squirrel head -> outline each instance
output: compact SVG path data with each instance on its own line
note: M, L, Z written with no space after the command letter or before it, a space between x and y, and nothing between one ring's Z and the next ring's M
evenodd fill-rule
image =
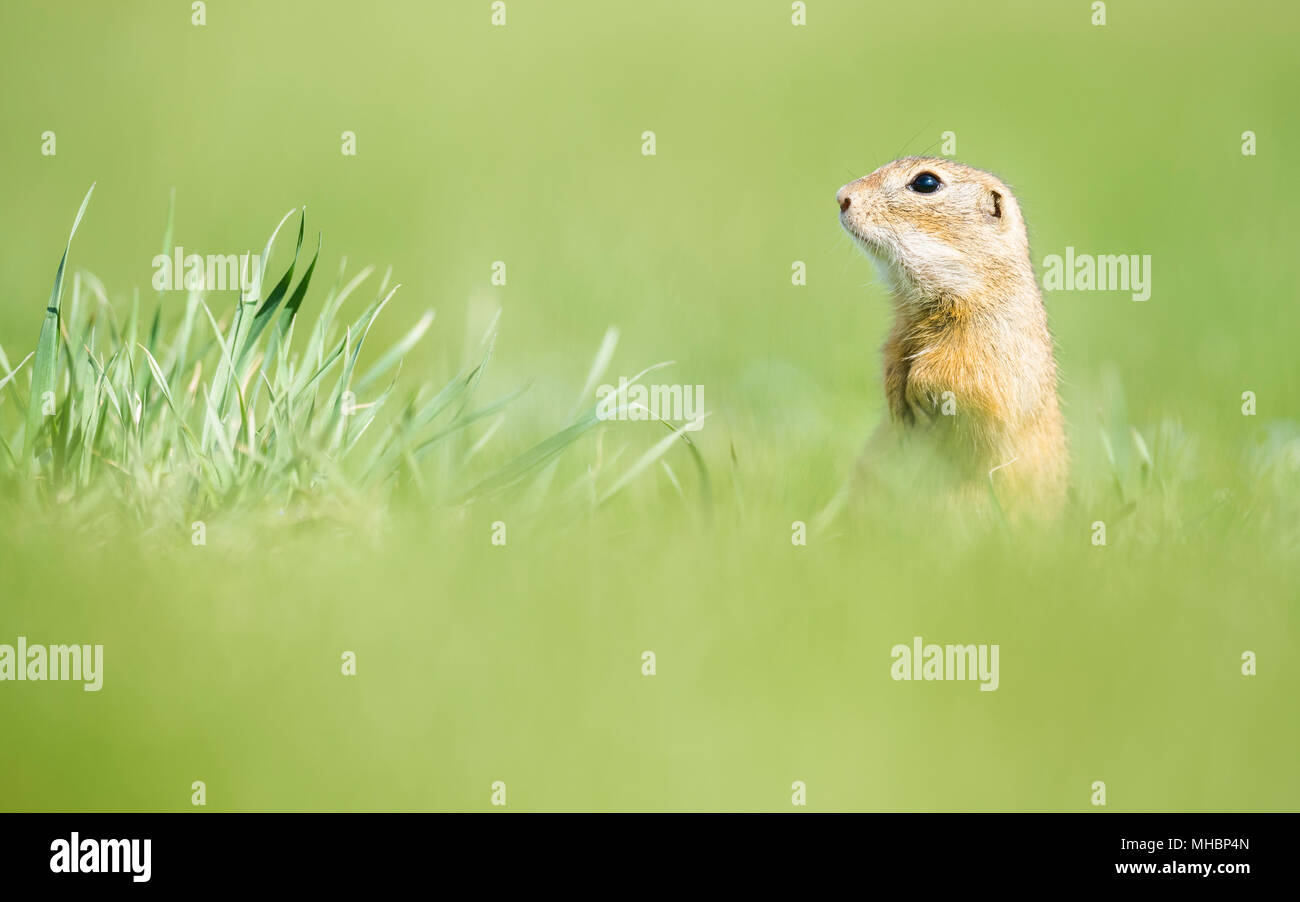
M945 158L909 157L893 161L839 189L836 196L842 225L876 262L898 298L905 302L945 301L977 304L994 301L1008 283L1020 286L1026 278L1034 283L1025 225L1015 196L1001 180L989 173Z

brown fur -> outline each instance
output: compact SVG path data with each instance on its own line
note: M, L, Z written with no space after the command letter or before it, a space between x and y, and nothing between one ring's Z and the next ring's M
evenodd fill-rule
M1010 511L1049 515L1059 508L1066 491L1067 452L1057 393L1057 370L1044 307L1033 273L1025 224L1011 189L992 174L945 159L913 157L895 161L839 189L842 225L877 263L892 291L896 321L883 347L885 393L890 415L868 447L863 465L869 467L885 446L923 442L949 465L953 491L962 498L988 498L991 484L1000 503ZM944 185L928 195L907 187L922 172L934 173Z

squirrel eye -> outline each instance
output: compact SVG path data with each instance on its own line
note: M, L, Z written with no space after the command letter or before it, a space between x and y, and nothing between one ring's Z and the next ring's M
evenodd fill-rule
M916 176L908 186L911 190L924 194L929 194L938 190L943 184L941 180L935 175L929 172L922 172Z

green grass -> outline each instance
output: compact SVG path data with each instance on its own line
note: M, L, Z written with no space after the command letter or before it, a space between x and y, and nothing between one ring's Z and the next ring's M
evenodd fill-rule
M589 0L510 5L510 26L492 30L485 7L390 0L359 17L342 4L210 3L207 30L190 27L187 10L139 0L80 8L13 0L0 16L0 98L9 141L0 146L0 380L0 641L103 643L106 671L101 693L62 683L0 683L0 810L190 810L191 781L207 781L209 809L488 809L492 781L507 781L511 809L789 809L791 782L806 781L810 810L1088 810L1093 780L1107 782L1108 810L1295 810L1300 804L1297 662L1300 658L1300 331L1293 268L1296 9L1280 2L1108 4L1110 24L1092 28L1088 4L810 4L807 28L792 28L787 4L681 2L617 9ZM932 151L951 129L960 159L1003 175L1026 211L1033 253L1151 253L1153 295L1050 293L1072 462L1072 498L1058 522L1031 532L880 499L791 545L792 522L812 523L837 491L882 412L877 350L889 325L888 298L836 223L835 189L900 153ZM271 245L264 296L152 291L149 262L169 242L203 254L246 248L293 208ZM644 378L705 386L710 416L700 431L676 436L660 422L595 422L594 387L672 360ZM892 682L890 648L919 635L938 643L999 643L1002 686ZM73 216L92 181L95 193L60 267ZM38 155L43 131L58 132L58 156ZM339 154L341 131L357 131L358 156ZM640 155L644 129L658 132L658 156ZM793 260L807 263L808 285L790 284ZM1246 129L1259 135L1257 156L1239 152ZM490 283L493 261L507 263L508 284ZM1257 654L1257 675L1241 674L1242 652ZM645 650L657 653L656 676L640 673ZM350 649L359 674L339 673Z
M348 300L365 289L372 267L349 277L342 268L314 317L299 317L319 261L321 241L294 286L305 234L306 209L299 212L296 244L282 275L272 283L265 270L278 236L295 213L285 214L259 257L262 269L218 320L207 302L216 295L199 284L188 289L181 318L164 319L165 292L159 291L151 315L143 319L138 294L122 323L92 274L77 272L65 309L64 279L72 240L91 200L92 188L78 210L44 315L36 348L12 365L0 346L0 388L8 391L0 409L0 481L11 497L29 505L56 502L76 512L130 513L153 529L182 527L213 514L285 517L300 524L366 507L384 511L395 492L425 503L465 507L517 486L542 470L533 487L535 505L549 492L555 461L570 445L602 422L591 399L617 345L618 331L609 330L565 427L491 471L477 473L472 464L527 385L484 403L475 400L497 337L499 310L478 343L477 362L441 385L400 386L402 363L435 321L431 309L389 348L365 348L374 322L401 287L384 274L372 301L345 317ZM622 472L588 471L580 485L556 490L570 496L586 491L593 507L607 502L681 440L695 451L683 429L666 424L670 432ZM161 256L172 259L170 216ZM470 444L465 431L490 423ZM25 395L20 373L30 363ZM624 396L617 411L636 406ZM706 485L703 461L693 454ZM632 378L635 383L662 363Z

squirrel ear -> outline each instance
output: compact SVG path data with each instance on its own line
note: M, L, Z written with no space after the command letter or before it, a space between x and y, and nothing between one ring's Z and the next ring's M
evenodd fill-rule
M985 210L994 218L1002 218L1002 213L1001 202L1002 198L1001 194L996 190L991 190L989 205Z

